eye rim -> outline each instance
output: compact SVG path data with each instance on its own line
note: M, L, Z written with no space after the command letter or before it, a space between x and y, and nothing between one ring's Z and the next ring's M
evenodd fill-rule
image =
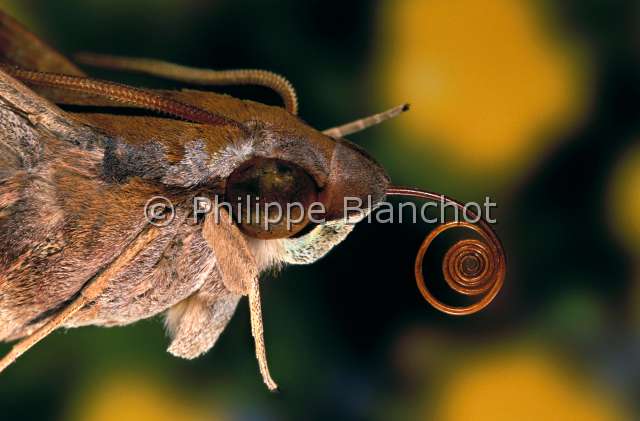
M326 189L328 180L327 179L329 175L324 173L318 174L317 171L311 171L303 166L285 157L268 155L254 155L240 163L236 164L230 171L222 181L222 183L218 184L225 195L225 199L230 178L240 170L245 170L251 167L250 163L263 160L265 161L270 160L279 161L300 169L312 181L317 193L319 194Z
M251 237L261 239L278 239L295 237L312 223L308 217L308 210L310 205L320 201L321 190L314 176L297 163L277 157L254 156L236 167L226 179L224 185L224 201L230 204L232 218L238 225L243 233ZM260 226L246 220L243 205L242 216L239 220L235 212L239 203L244 202L249 195L251 207L249 211L253 219L253 211L256 203L255 198L259 197L260 209L267 203L278 203L281 209L286 209L287 203L302 203L304 215L302 222L292 222L291 229L282 229L283 226L289 227L286 215L269 227L271 229L256 229ZM290 196L286 197L267 193L260 189L265 186L259 182L266 176L271 174L270 169L276 167L276 178L273 182L277 183L279 174L292 173L294 182L289 185ZM249 184L253 182L259 183L255 188L256 192L249 192L251 187L245 192L232 194L238 185ZM262 168L264 173L259 174ZM239 190L245 190L242 186Z
M251 168L256 166L255 163L262 161L266 162L271 161L285 164L294 169L298 169L303 174L312 182L316 193L318 196L324 191L326 186L322 186L312 172L310 172L302 166L292 161L275 156L253 156L235 167L224 180L224 182L220 185L221 189L224 193L224 200L229 199L227 194L229 187L229 181L237 174L241 172L246 172Z
M330 181L332 161L338 141L326 136L309 126L297 116L293 116L293 119L288 123L293 123L293 127L283 127L281 119L274 121L256 118L252 118L242 121L244 125L249 128L252 133L251 138L259 141L259 145L255 146L252 142L253 153L242 160L236 161L226 174L227 178L239 167L256 158L271 158L293 163L303 169L306 174L312 178L318 190L324 190ZM283 108L278 108L278 112L284 112ZM292 117L289 113L285 113L287 118Z

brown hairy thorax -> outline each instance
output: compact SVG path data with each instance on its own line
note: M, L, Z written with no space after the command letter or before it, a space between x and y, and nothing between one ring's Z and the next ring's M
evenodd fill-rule
M437 195L415 189L392 187L384 169L364 151L343 138L408 110L407 105L320 132L310 127L297 117L298 101L292 85L282 76L263 70L216 71L192 68L154 60L84 54L78 57L82 63L202 84L259 84L275 90L283 99L284 109L209 92L147 90L87 77L84 72L4 13L0 13L0 163L0 340L22 339L0 362L0 371L56 328L90 325L124 325L163 313L171 340L168 352L184 358L194 358L212 348L232 316L241 297L248 296L258 364L265 383L272 391L278 387L269 374L264 343L258 278L262 271L285 264L306 264L316 261L344 239L353 230L352 220L345 219L344 197L358 198L374 207L390 194L435 199ZM444 224L426 238L416 258L415 271L419 289L427 301L446 313L461 315L478 311L493 301L505 278L505 258L501 243L483 220L477 225L460 222ZM262 195L262 200L280 203L320 201L324 206L324 223L312 224L307 217L285 229L285 224L263 229L259 224L244 223L237 213L220 208L199 217L193 205L195 197L219 195L230 200L248 194ZM446 283L461 294L483 296L478 302L461 308L439 302L427 289L422 273L422 259L436 235L451 228L469 228L480 237L461 241L450 248L443 263ZM104 112L64 112L53 103L144 108L158 115L127 115ZM464 206L449 198L441 198L441 202Z

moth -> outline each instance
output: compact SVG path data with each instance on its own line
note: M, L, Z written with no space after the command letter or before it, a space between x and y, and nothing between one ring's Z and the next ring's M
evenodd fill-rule
M252 331L260 374L270 391L278 388L269 371L264 340L259 287L260 273L285 264L309 264L319 259L347 237L356 222L391 195L404 195L463 205L453 199L420 190L392 186L385 170L363 150L344 137L402 113L404 106L320 132L297 117L297 97L291 84L282 76L263 70L216 71L190 68L160 61L85 54L76 59L85 64L142 73L197 84L251 84L269 87L281 95L285 107L277 107L200 90L148 90L92 78L6 14L0 13L0 272L0 341L20 340L0 361L0 372L53 330L90 325L119 326L162 314L170 340L168 352L181 358L194 359L214 346L243 296L248 296ZM497 295L505 276L505 257L501 244L490 227L482 220L477 224L454 221L440 226L425 239L417 254L415 271L419 289L430 303L449 314L468 314L484 307ZM264 202L322 204L322 223L303 218L293 223L285 218L269 226L243 221L234 211L219 207L203 215L194 208L194 198L214 196L231 199L254 195ZM472 228L477 238L461 240L448 250L443 266L446 281L457 291L467 295L485 294L479 302L466 307L452 307L437 300L427 289L422 273L422 259L434 237L449 228ZM356 215L345 211L345 198L360 198L366 207ZM100 112L63 111L63 104L99 107ZM150 115L113 112L122 107L148 110ZM153 204L153 212L147 212L155 197L166 201Z

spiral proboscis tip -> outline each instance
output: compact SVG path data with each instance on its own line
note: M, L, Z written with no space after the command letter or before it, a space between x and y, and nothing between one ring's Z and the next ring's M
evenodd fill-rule
M456 221L448 222L438 226L425 237L417 253L414 268L416 283L425 300L438 310L451 315L467 315L475 313L481 310L491 303L502 287L506 276L506 258L501 242L486 221L479 219L477 223L462 221ZM423 260L429 248L437 236L444 232L456 228L472 230L479 238L470 238L457 241L446 251L442 264L442 269L444 280L451 289L462 295L475 297L480 296L480 300L465 306L453 306L445 303L436 298L427 287L423 273ZM388 187L387 195L407 196L440 201L453 204L460 209L464 209L464 205L457 201L447 197L417 189L400 187ZM473 219L477 216L471 212L466 211Z

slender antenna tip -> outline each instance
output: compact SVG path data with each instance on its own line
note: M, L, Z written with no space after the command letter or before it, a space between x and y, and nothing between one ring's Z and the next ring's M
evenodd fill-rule
M409 111L410 109L410 104L408 103L404 103L406 104L403 104L401 111L404 112Z

